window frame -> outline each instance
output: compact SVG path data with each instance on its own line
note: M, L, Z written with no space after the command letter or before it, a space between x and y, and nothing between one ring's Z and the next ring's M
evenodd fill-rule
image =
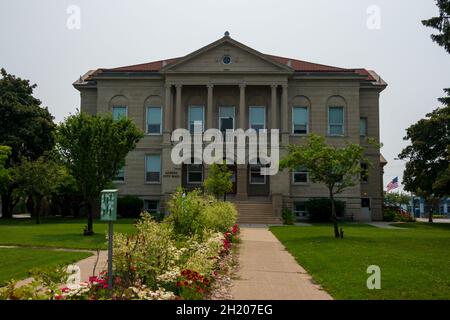
M113 183L118 184L124 184L125 182L125 163L118 171L115 176L113 180ZM119 180L117 179L118 175L118 173L121 171L123 171L123 180Z
M232 130L234 131L236 129L235 124L236 126L236 119L235 121L236 115L236 110L235 106L219 106L219 110L218 114L219 120L219 131L223 132L227 132L223 130L222 129L222 125L221 120L224 119L230 119L227 117L222 117L221 114L221 109L224 108L232 108L233 110L233 116L232 118L233 122L233 126ZM229 130L228 128L227 130Z
M121 119L114 119L114 109L120 108L125 109L126 113L125 111L125 119L128 119L128 106L120 105L115 105L111 107L111 115L113 120L115 121L119 121Z
M292 183L295 185L304 185L309 184L309 173L307 169L308 168L300 168L292 171ZM306 181L304 182L296 182L295 179L295 175L298 174L306 174ZM302 169L304 170L299 171L299 169Z
M188 184L193 184L198 185L203 183L204 179L204 168L203 164L198 164L192 163L190 164L186 164L186 180ZM201 166L201 171L193 171L196 173L200 172L201 174L201 180L199 181L192 181L191 182L189 173L191 172L190 170L190 166L192 165L196 165Z
M264 178L264 182L252 182L252 168L258 166L259 171L259 173L263 165L259 164L249 164L249 184L252 185L266 185L267 181L267 179L266 175L260 175Z
M366 117L360 117L359 124L359 133L360 137L367 137L368 135L368 118ZM365 125L364 129L364 133L362 136L361 131L361 121L364 120Z
M154 213L156 213L160 212L160 201L158 200L148 199L144 199L144 210L150 213L154 212L148 209L148 202L156 202L156 209L155 209Z
M162 135L163 117L163 110L161 106L154 106L150 105L146 107L145 128L146 126L145 131L147 135ZM159 108L160 112L160 124L159 122L160 128L159 133L150 133L148 129L149 124L148 121L148 113L150 108L154 108L155 109Z
M309 107L307 106L293 106L291 111L292 127L292 134L298 136L304 136L309 134ZM295 128L294 113L294 109L306 109L306 133L295 133Z
M328 108L328 122L328 135L331 136L335 136L339 137L341 136L345 136L345 107L343 106L333 105L329 105ZM331 126L333 125L335 126L339 124L331 124L330 121L330 111L333 107L334 109L338 108L342 109L342 124L340 124L342 127L342 133L338 134L335 134L331 133Z
M252 123L251 110L254 109L263 109L264 111L264 121L262 130L263 129L267 129L267 123L266 125L267 120L266 113L266 107L264 106L249 106L248 111L249 112L248 123L249 129L252 129ZM259 132L259 128L258 130L254 129L257 132ZM262 124L260 123L254 123L257 124Z
M189 105L188 108L188 129L191 134L194 134L194 131L191 131L191 108L201 108L202 110L202 133L205 132L205 106L203 105Z
M293 209L292 211L295 217L298 218L307 218L309 215L308 211L306 209L306 201L293 201ZM300 211L296 210L296 204L301 204L302 202L305 207L305 209L304 211ZM305 212L304 213L302 216L301 212Z
M145 163L144 168L145 166L145 184L161 184L162 165L162 157L160 153L148 153L150 154L145 154L144 159ZM147 175L149 172L147 169L147 158L152 156L159 156L159 177L159 181L151 181L147 180Z

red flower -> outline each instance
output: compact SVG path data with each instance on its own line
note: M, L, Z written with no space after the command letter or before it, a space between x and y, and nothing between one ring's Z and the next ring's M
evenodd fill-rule
M60 300L64 297L62 295L58 294L56 295L55 296L56 301L57 300Z

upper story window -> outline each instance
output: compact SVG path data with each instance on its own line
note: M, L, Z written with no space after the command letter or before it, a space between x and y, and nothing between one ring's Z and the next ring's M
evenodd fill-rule
M340 135L344 135L344 108L341 106L331 106L328 110L328 131L329 135L334 135L338 136Z
M361 162L361 171L360 178L361 182L368 182L368 174L369 166L368 164L363 162L362 164Z
M119 120L123 118L127 119L127 107L125 106L113 106L112 109L112 117L115 121Z
M153 154L151 155L145 155L145 160L146 182L153 183L160 183L161 167L161 158L160 154Z
M147 133L150 134L161 134L162 132L162 112L161 107L157 107L151 106L152 107L147 107Z
M249 127L258 131L262 129L265 129L266 127L265 107L255 106L249 108Z
M232 63L232 59L230 55L224 55L222 58L222 63L225 65L230 65Z
M188 118L189 125L189 129L191 133L194 133L194 125L197 123L201 123L201 128L203 133L204 129L204 107L202 106L189 106L189 116L188 114L189 120Z
M293 174L293 183L296 184L308 183L308 171L306 168L302 167L301 168L297 168L293 171L292 176Z
M292 112L292 128L293 134L307 134L308 132L308 107L300 107L294 106Z
M366 137L367 135L367 118L361 117L359 123L359 128L360 136L362 137Z
M235 120L235 107L231 107L227 106L228 107L219 107L219 130L225 133L227 129L228 130L234 130Z

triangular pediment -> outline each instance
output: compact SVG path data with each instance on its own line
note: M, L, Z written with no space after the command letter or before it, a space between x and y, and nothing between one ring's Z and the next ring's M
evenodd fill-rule
M231 73L292 73L294 70L288 66L280 63L261 53L236 41L228 36L226 36L178 60L176 63L170 64L163 68L162 73L220 73L224 72Z

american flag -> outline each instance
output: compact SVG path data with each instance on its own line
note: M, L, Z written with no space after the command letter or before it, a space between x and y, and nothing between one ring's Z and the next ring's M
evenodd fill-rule
M387 186L387 191L388 191L398 188L398 177L395 177Z

